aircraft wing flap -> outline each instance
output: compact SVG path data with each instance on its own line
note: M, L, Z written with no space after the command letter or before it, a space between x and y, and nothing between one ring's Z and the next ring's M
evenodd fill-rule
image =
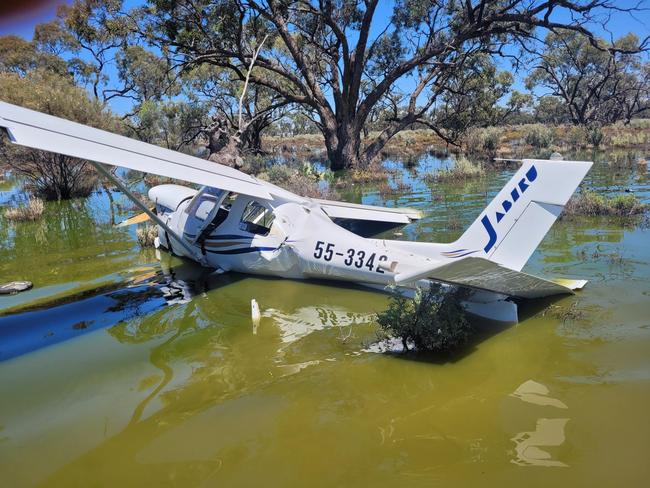
M106 164L113 165L231 191L269 200L274 199L266 188L254 178L230 167L111 133L0 101L0 127L5 127L13 143L37 149L48 151Z
M437 265L421 272L397 274L395 278L396 282L403 283L425 278L447 283L494 292L509 296L521 298L538 298L561 294L573 294L572 288L531 275L510 269L483 258L467 257L441 266Z
M390 208L368 205L318 199L313 200L320 205L330 218L335 218L359 220L365 220L381 222L387 222L399 224L408 224L415 220L419 220L422 216L420 212L416 210L408 208Z

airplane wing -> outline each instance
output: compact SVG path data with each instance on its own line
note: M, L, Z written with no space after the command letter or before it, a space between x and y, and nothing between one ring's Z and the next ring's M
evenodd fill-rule
M513 297L524 298L538 298L561 294L572 294L574 288L579 288L585 283L581 281L573 281L567 286L507 268L491 261L481 258L467 257L441 266L436 265L429 268L413 272L399 273L394 277L397 284L406 283L426 278L441 282L494 292Z
M375 206L349 203L345 202L316 199L312 199L320 205L330 218L336 218L356 220L363 220L401 224L408 224L415 220L422 218L422 214L417 210L408 208L390 208Z
M274 199L263 184L252 177L227 166L149 144L129 138L0 101L0 127L6 128L12 142L20 145L79 158L200 184L269 200Z

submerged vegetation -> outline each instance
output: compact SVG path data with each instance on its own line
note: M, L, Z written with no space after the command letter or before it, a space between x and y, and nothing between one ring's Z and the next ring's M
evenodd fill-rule
M439 284L432 284L428 290L418 290L414 298L410 298L397 291L393 293L387 310L378 314L377 321L383 332L389 336L400 339L406 351L411 343L418 351L429 351L442 353L451 352L466 344L469 340L472 329L467 319L465 311L460 302L464 298L466 291L461 289L446 290Z
M611 197L607 197L599 194L591 190L586 190L573 196L564 209L564 215L569 216L611 216L626 217L643 214L647 211L648 205L641 203L636 196L632 194L618 195Z
M36 198L31 198L27 204L5 210L4 217L11 221L35 221L41 218L45 208L43 200Z

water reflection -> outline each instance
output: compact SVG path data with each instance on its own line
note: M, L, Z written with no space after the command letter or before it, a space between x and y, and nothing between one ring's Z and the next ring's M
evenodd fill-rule
M108 292L39 310L0 317L0 361L5 360L76 337L82 334L108 327L123 321L143 316L165 305L166 303L160 290L148 285L144 285Z
M375 315L371 313L357 313L335 306L327 308L316 305L302 307L287 313L276 309L270 308L263 311L262 317L268 318L281 330L281 342L286 343L294 342L313 332L329 328L338 328L342 338L349 335L352 327L362 324L369 324L375 321Z
M568 408L564 403L557 399L549 397L549 389L544 385L532 380L528 380L518 387L510 396L521 399L522 401L543 406L551 406L564 409Z
M549 418L537 418L534 431L526 431L517 433L511 440L515 443L515 452L516 458L511 460L512 463L524 466L562 467L569 466L563 462L553 458L552 454L542 448L561 446L565 441L565 427L570 418ZM549 396L549 389L544 385L533 380L528 380L520 385L510 396L531 404L546 407L552 407L562 409L568 409L567 405L560 400Z
M543 447L556 447L562 445L565 440L565 435L564 431L567 423L570 419L566 418L549 419L545 418L541 418L537 420L535 431L529 432L521 432L511 439L516 445L515 449L517 458L512 460L512 463L524 466L563 467L567 467L568 465L558 460L552 459L552 455L548 452L540 448Z

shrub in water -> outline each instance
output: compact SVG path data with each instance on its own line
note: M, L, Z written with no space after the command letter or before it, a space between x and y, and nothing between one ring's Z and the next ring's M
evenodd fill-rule
M428 290L418 290L414 299L408 298L396 291L392 296L388 309L377 316L378 323L382 330L390 336L401 339L405 349L408 350L408 344L412 343L420 351L449 352L467 343L471 332L471 327L466 317L466 313L460 302L466 295L467 291L463 289L445 289L439 284L432 284Z
M624 217L643 214L647 211L648 206L640 202L635 195L629 194L606 197L590 190L585 190L580 193L572 197L565 207L564 214L570 216L582 215L591 216L615 216Z
M595 147L599 147L604 139L604 134L601 128L597 126L586 127L586 136L589 143Z
M326 184L321 185L320 173L316 172L311 165L305 164L297 168L291 165L278 163L271 166L265 171L257 175L260 179L270 182L290 191L306 197L330 199L337 199L338 195Z

